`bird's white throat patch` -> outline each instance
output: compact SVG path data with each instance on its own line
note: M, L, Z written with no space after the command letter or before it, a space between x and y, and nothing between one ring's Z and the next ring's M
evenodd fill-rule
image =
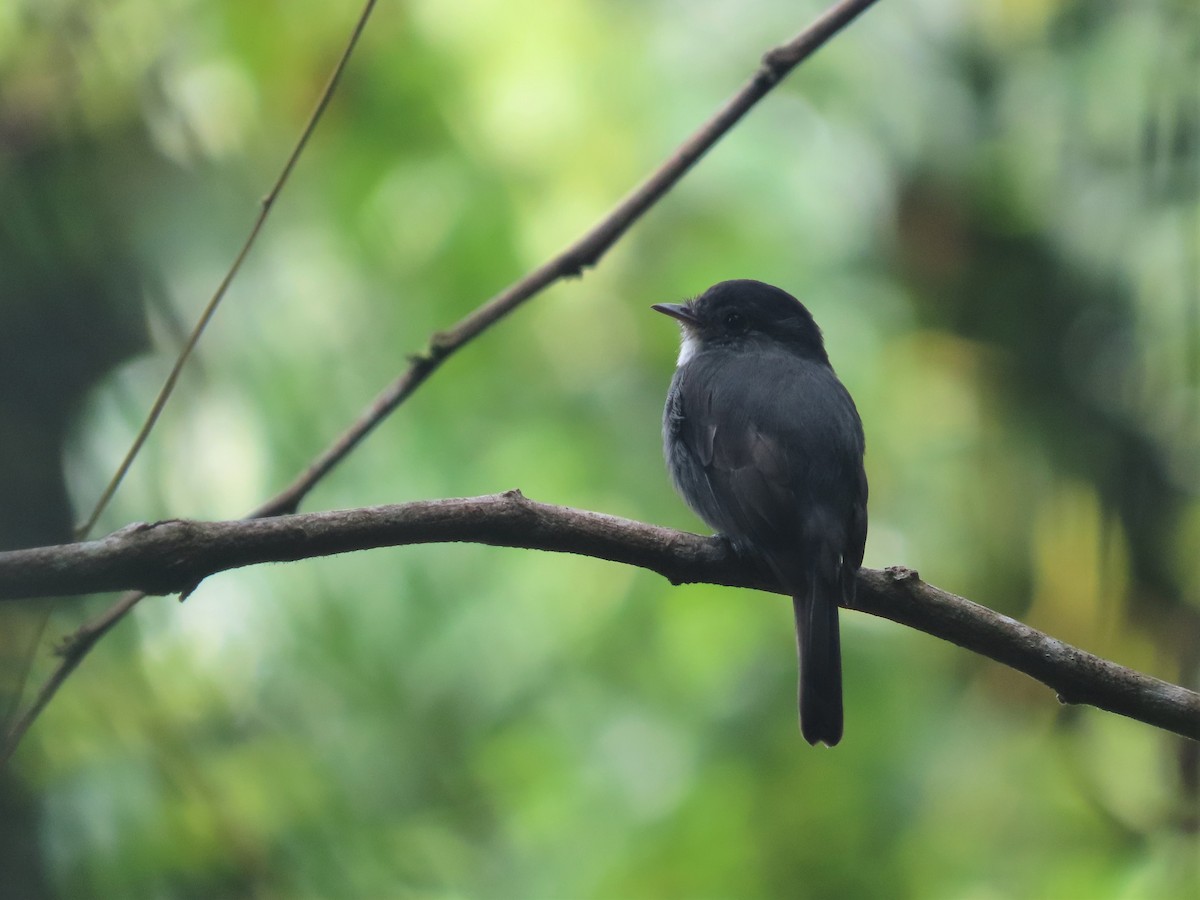
M681 328L681 345L677 365L682 366L692 358L700 350L699 340L690 329L685 326Z

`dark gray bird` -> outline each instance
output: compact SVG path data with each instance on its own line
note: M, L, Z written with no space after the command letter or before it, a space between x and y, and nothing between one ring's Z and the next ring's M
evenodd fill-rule
M799 658L799 708L801 733L810 744L836 745L844 732L838 606L852 603L867 532L867 481L863 465L864 434L854 402L829 363L820 330L808 310L786 291L758 281L736 280L719 283L688 303L653 306L682 323L682 347L664 411L664 452L673 484L686 502L705 522L729 540L738 552L761 559L793 596Z

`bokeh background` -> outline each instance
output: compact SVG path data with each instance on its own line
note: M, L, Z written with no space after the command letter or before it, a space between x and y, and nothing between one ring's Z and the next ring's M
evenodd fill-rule
M656 576L588 559L457 545L395 549L214 576L184 604L152 598L103 642L52 703L0 778L0 897L1183 898L1199 884L1197 746L1096 710L1062 708L1048 690L996 664L887 622L843 614L847 737L835 751L809 749L797 735L791 614L783 598L704 586L673 588ZM306 500L310 510L520 489L533 498L698 530L662 472L658 418L677 349L675 328L647 309L734 276L774 281L807 301L866 423L872 500L867 565L908 564L928 579L1113 660L1195 688L1200 677L1200 19L1193 0L883 0L758 107L592 272L549 290L452 360ZM282 487L351 420L429 337L580 235L748 77L761 53L807 25L822 4L773 0L417 0L380 3L332 106L161 422L96 533L159 517L237 518ZM17 0L0 5L0 538L9 547L66 540L123 454L190 324L230 263L346 38L360 4L221 0ZM52 641L111 600L61 600L43 634L44 603L0 609L0 668L8 711L33 646L33 684L48 671Z

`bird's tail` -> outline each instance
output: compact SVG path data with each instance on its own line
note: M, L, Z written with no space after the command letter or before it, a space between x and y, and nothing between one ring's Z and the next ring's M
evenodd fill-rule
M802 735L812 745L822 742L831 747L839 742L843 733L843 711L838 602L841 590L837 579L826 579L817 574L811 579L808 594L793 597L799 659L799 716Z

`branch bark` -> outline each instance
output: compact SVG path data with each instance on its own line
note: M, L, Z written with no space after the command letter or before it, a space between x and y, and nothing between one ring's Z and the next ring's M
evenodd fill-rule
M754 561L737 556L724 541L598 513L538 503L510 490L504 494L225 522L166 521L131 525L99 541L0 553L0 600L131 589L154 595L186 591L213 573L259 563L289 561L380 547L443 542L465 542L578 554L650 569L676 584L699 582L783 592ZM1019 670L1055 690L1062 702L1094 706L1200 741L1200 694L1104 660L968 600L925 583L911 569L861 570L855 608L939 637Z

